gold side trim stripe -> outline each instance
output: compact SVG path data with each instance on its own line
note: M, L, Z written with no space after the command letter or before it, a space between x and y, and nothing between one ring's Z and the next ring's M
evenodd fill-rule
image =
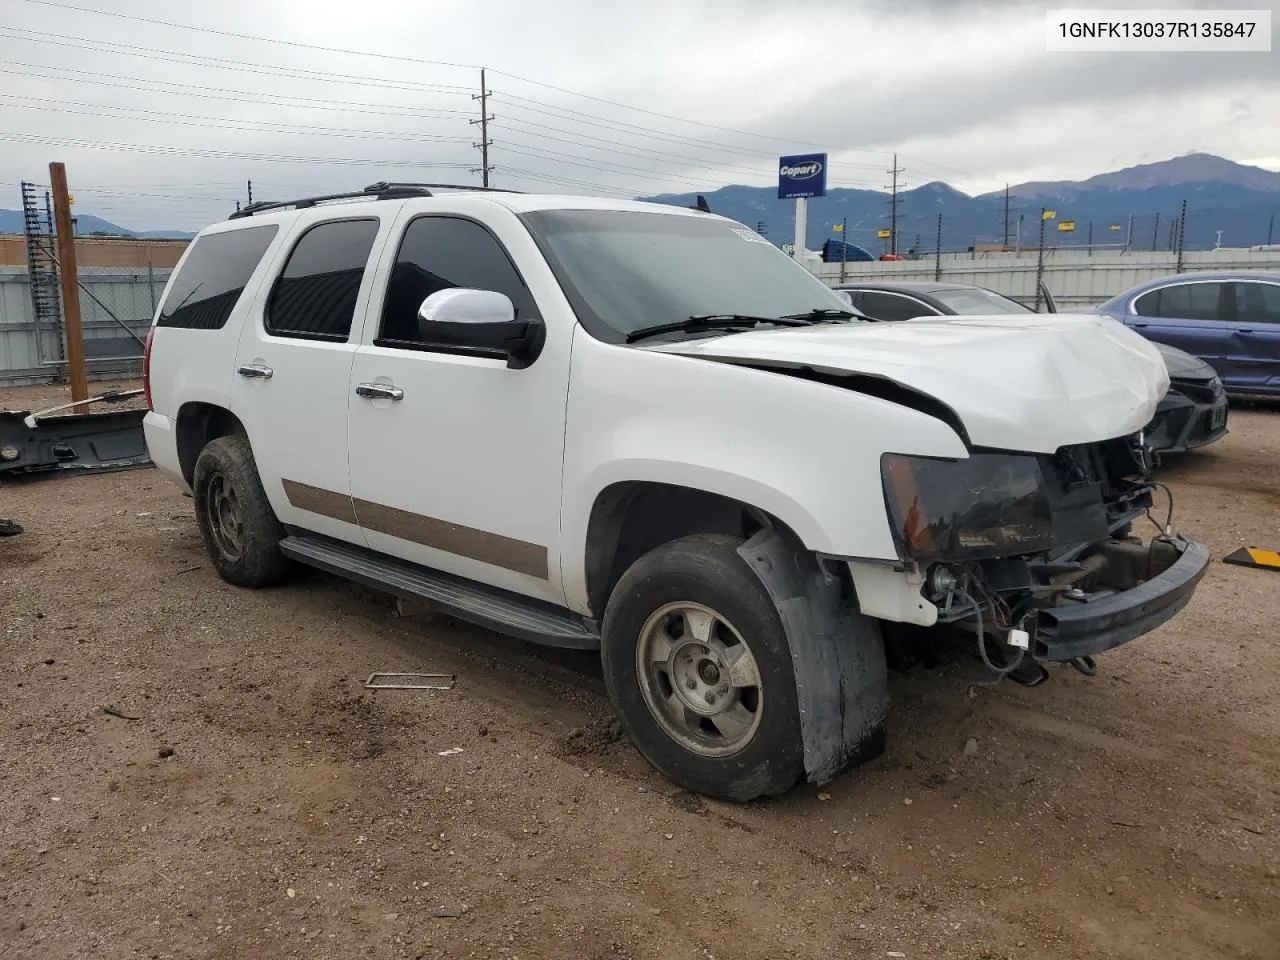
M355 509L360 522L365 528L433 548L546 580L548 576L548 557L546 547L434 518L363 500L355 499Z
M288 500L296 508L349 523L358 524L370 530L417 543L424 546L546 580L549 573L548 551L546 547L388 506L354 498L285 478L283 485Z
M282 482L287 499L296 508L352 524L358 523L351 497L345 495L284 478Z

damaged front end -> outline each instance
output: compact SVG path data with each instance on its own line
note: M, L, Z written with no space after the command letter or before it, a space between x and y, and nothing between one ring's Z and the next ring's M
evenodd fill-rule
M1061 448L1051 456L979 450L963 461L885 454L882 463L885 497L899 555L920 582L920 594L937 609L937 621L977 633L981 656L999 673L1014 669L1027 654L1040 661L1065 661L1092 669L1091 656L1141 636L1171 619L1189 601L1209 562L1208 548L1175 534L1171 529L1172 505L1156 536L1145 542L1132 533L1134 521L1150 514L1157 485L1150 480L1150 450L1140 435Z

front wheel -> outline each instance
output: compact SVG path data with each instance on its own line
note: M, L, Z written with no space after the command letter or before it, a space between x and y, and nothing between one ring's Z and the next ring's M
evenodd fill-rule
M606 609L601 642L605 681L624 728L645 757L663 774L686 788L715 797L738 801L779 794L793 787L803 774L803 752L796 685L783 625L763 585L736 551L742 541L726 536L697 535L666 543L638 559L616 585Z

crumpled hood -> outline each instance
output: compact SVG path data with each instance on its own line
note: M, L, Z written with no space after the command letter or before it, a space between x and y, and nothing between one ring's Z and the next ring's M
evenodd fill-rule
M780 368L807 368L826 373L854 373L882 377L935 398L956 412L975 446L1050 453L1061 446L1102 440L1137 432L1149 422L1170 383L1165 363L1155 346L1113 319L1096 315L1053 314L1018 316L957 316L900 323L881 322L814 325L810 327L758 330L706 339L656 344L649 349L714 360Z

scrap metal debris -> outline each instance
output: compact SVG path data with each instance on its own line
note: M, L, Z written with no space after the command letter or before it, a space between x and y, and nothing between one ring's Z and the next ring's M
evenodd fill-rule
M140 468L152 465L146 445L142 425L146 410L132 410L79 414L42 418L49 410L33 414L22 411L0 411L0 477L67 475L71 473L106 472ZM105 394L86 402L110 402L128 397Z
M455 686L456 680L455 675L432 673L398 673L376 672L371 674L363 686L368 689L379 690L450 690ZM408 677L420 681L448 681L445 683L413 682L404 682Z

